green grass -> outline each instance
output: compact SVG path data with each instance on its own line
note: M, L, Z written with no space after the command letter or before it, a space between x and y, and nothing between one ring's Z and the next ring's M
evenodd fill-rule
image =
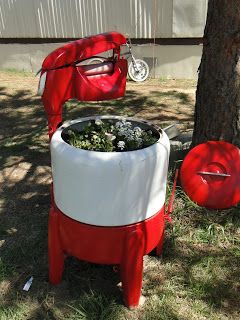
M13 272L13 268L9 265L7 264L0 258L0 282L4 281L6 279L10 276L12 276Z
M7 73L7 74L19 76L26 77L32 76L33 74L32 72L24 70L20 70L12 68L7 68L1 71L2 72Z
M117 285L119 281L119 274L114 273L111 266L95 265L72 258L66 259L63 280L59 286L51 286L48 281L47 248L47 228L50 199L49 194L50 180L50 162L45 115L39 98L34 95L38 83L33 76L10 72L0 72L1 84L1 105L0 114L2 121L0 132L0 162L1 166L0 179L1 184L0 217L0 320L26 320L30 319L69 320L87 319L132 320L195 320L207 319L214 320L239 320L240 262L240 229L239 206L228 210L220 211L212 211L199 207L188 198L178 185L171 225L167 223L162 257L156 257L153 253L144 257L144 272L142 293L146 298L145 304L134 310L130 310L123 306L122 294ZM171 123L179 113L183 124L192 122L192 97L187 90L193 87L194 81L152 80L142 86L131 84L124 99L99 103L86 103L68 102L65 107L65 120L95 114L120 114L145 118L160 125ZM24 284L30 276L35 277L29 292L22 292ZM172 185L172 177L170 174L167 193L169 198ZM10 81L3 84L9 74Z
M84 293L81 298L81 302L77 301L74 305L68 305L69 309L73 310L73 315L68 319L73 320L89 320L93 319L106 320L112 320L116 319L117 320L122 318L122 313L124 309L121 305L112 299L110 299L100 293L95 292L91 291L88 293Z

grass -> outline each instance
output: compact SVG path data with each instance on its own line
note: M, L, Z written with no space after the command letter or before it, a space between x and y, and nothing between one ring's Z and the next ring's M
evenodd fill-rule
M7 75L12 75L10 74L18 76L27 77L32 76L32 73L30 71L20 70L12 68L7 68L2 71L3 72L9 74Z
M36 97L37 79L30 74L0 71L1 84L0 91L1 96L0 157L1 170L0 175L1 188L0 211L0 320L52 319L69 320L85 319L150 320L239 319L239 291L240 239L239 206L228 210L220 211L210 211L193 204L179 186L177 190L172 225L167 224L163 255L157 258L153 253L144 257L143 295L147 298L144 305L132 311L123 306L121 291L118 287L119 275L114 273L111 266L106 266L91 264L69 257L66 261L63 280L59 286L51 286L48 281L47 250L47 230L49 203L49 187L51 180L50 161L47 136L46 119L40 99ZM159 125L164 126L176 121L180 122L182 130L188 130L192 128L195 81L165 80L149 80L143 84L128 83L126 97L120 100L97 103L78 103L72 100L65 105L65 120L95 114L118 114L134 116L147 119ZM22 291L23 286L30 276L34 277L33 284L29 292ZM171 189L171 176L168 188L168 195Z

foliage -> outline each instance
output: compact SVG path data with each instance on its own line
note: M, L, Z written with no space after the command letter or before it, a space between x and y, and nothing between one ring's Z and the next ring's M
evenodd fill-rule
M72 129L68 131L68 140L69 144L75 147L87 150L96 151L111 152L115 151L119 152L124 151L130 151L144 148L149 146L155 143L158 139L157 134L150 130L146 130L142 129L138 126L134 126L130 121L123 120L115 122L109 119L102 121L100 118L94 121L90 121L86 127L80 132Z

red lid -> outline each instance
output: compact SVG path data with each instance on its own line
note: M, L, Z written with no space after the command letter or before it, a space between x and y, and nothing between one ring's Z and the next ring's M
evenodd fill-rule
M209 142L198 145L189 152L185 158L181 167L180 176L182 187L191 200L197 203L198 205L213 209L224 209L236 205L240 200L240 150L235 146L229 143L221 141L209 141Z

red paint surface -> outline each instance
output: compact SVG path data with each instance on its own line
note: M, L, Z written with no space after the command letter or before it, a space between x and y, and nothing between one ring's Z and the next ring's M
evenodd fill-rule
M41 74L47 72L45 87L43 92L42 99L45 110L48 115L48 120L49 134L50 138L62 121L62 106L67 100L75 98L81 101L97 101L115 99L124 96L126 87L127 65L127 60L120 57L120 46L126 43L126 38L118 32L109 32L74 41L55 50L47 56L42 65L42 69ZM90 71L88 66L77 66L76 63L108 50L113 49L113 57L109 59L108 67L103 63L106 68L101 68L101 64L94 70Z
M123 286L123 296L126 305L132 307L138 305L141 292L142 282L143 260L143 256L157 247L157 253L161 254L163 241L164 225L164 207L154 216L142 222L126 226L112 227L102 227L85 224L76 221L66 216L57 208L53 200L49 218L49 275L51 284L57 284L61 281L65 255L75 256L81 260L102 264L108 264L119 265L121 279Z
M221 141L209 141L209 142L198 145L190 151L184 160L181 169L180 176L183 189L190 198L199 205L212 209L224 209L236 205L240 200L240 150L232 144ZM198 172L211 172L219 174L227 174L231 176L225 177L210 175L205 175Z
M121 34L117 32L108 32L92 36L91 36L71 42L55 50L46 57L42 65L43 71L48 70L55 69L67 65L71 65L75 62L79 62L101 53L113 49L119 54L120 46L127 42L126 38Z

